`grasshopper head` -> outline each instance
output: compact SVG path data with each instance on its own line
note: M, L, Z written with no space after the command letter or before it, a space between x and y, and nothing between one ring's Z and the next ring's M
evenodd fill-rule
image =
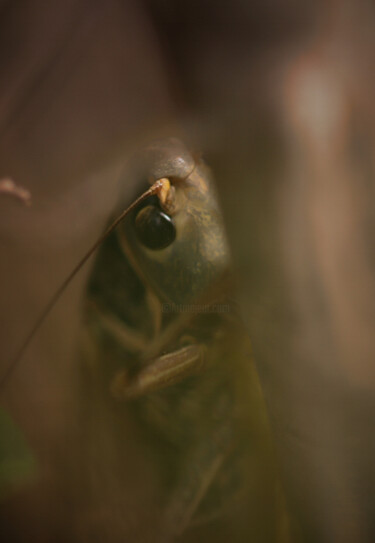
M120 226L118 231L121 243L133 265L144 279L163 300L175 303L188 303L200 298L204 292L208 292L218 278L229 269L229 252L224 228L214 186L208 168L200 161L195 161L182 144L176 140L168 140L159 147L151 147L156 162L150 166L150 180L162 179L162 187L158 195L144 201Z

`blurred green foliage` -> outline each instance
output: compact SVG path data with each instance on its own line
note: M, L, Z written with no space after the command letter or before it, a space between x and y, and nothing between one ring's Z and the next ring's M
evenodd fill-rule
M35 459L30 450L20 430L15 424L9 415L5 410L0 408L0 501L5 498L15 489L32 479L36 471L36 466Z

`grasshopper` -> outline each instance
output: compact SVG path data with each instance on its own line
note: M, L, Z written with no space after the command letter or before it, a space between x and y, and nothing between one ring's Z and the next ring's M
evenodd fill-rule
M102 244L87 290L83 356L96 377L94 386L104 390L106 408L130 412L143 433L145 446L156 459L156 468L161 484L161 508L159 532L154 541L173 541L198 525L214 524L217 519L227 518L243 506L242 525L237 527L240 542L257 533L259 519L251 520L252 514L246 508L253 508L271 475L269 436L260 390L252 362L249 341L234 302L231 258L211 172L201 159L194 158L179 140L169 139L151 144L143 153L141 179L150 183L160 183L158 191L135 207ZM270 540L269 527L266 536L258 536L257 541Z

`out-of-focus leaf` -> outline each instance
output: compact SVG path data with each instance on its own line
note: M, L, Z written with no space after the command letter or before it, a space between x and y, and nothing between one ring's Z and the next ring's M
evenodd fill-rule
M14 423L9 415L4 409L0 409L0 500L4 499L12 490L28 481L32 478L36 471L35 460L20 430Z

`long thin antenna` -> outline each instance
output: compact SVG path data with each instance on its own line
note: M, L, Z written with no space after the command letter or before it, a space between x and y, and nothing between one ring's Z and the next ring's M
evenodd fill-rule
M0 392L13 373L35 335L38 331L57 302L71 281L101 244L126 216L130 212L141 202L147 198L161 191L165 185L166 179L162 179L157 181L146 191L140 196L126 209L122 212L80 260L56 291L45 307L21 345L19 350L11 361L0 381Z

